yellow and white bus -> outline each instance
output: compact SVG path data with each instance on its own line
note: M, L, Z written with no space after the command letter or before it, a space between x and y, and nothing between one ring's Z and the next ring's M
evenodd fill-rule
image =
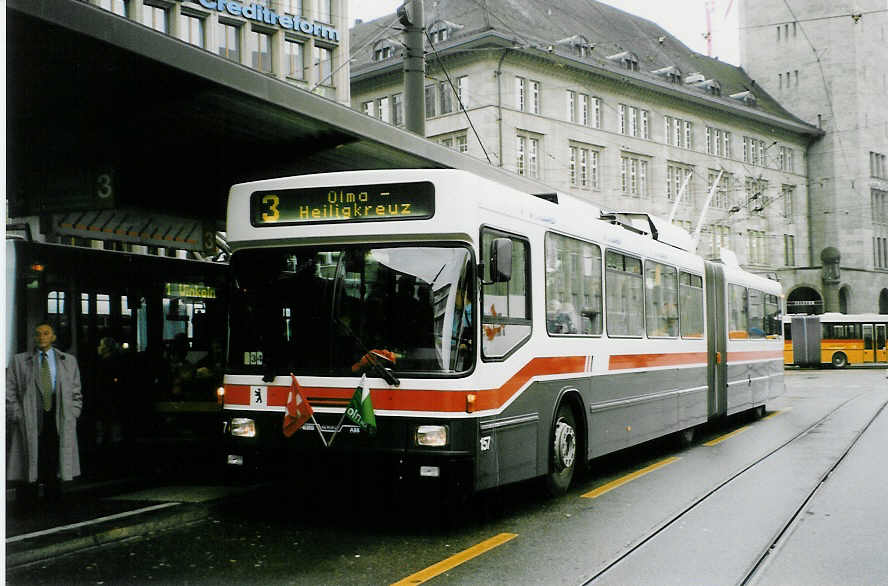
M784 317L784 364L811 365L830 364L838 369L850 365L876 363L888 363L888 349L886 349L886 330L888 330L888 315L880 314L853 314L826 313L818 315L788 315Z
M326 467L338 457L376 458L394 482L441 487L442 494L477 491L540 476L552 494L567 490L576 469L592 458L674 432L691 436L696 425L744 410L764 414L765 403L783 392L780 283L741 270L735 262L708 262L692 252L688 233L646 214L612 214L559 192L536 197L459 170L358 171L279 178L232 186L228 203L227 236L233 252L229 350L224 399L227 462L247 468L269 459L276 467L289 458L321 460ZM367 373L379 433L341 432L332 447L325 448L312 422L287 439L280 430L293 372L314 410L320 430L333 433L360 379L354 367L369 350L384 350L396 360Z

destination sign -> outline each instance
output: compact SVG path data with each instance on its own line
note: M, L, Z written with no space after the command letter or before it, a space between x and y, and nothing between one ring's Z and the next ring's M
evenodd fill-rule
M250 204L251 222L253 226L272 226L317 223L363 222L369 221L429 219L434 215L434 186L430 181L365 185L332 186L309 188L257 191L251 195Z

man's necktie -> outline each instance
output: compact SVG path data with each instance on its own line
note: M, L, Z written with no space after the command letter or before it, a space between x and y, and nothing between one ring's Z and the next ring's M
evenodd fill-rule
M40 378L40 384L43 397L43 407L45 411L50 411L52 407L52 386L51 373L47 355L44 351L42 354Z

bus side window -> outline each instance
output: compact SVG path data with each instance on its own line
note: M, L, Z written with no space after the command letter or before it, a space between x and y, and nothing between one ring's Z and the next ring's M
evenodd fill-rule
M507 281L482 285L482 323L481 331L483 357L490 359L503 358L527 339L531 333L530 277L529 272L529 243L521 238L489 229L483 229L481 235L481 252L484 269L482 280L487 283L490 279L489 268L490 244L496 238L510 238L512 242L511 278Z
M749 335L747 330L748 322L748 297L746 288L738 285L729 285L728 294L729 322L729 339L747 339Z
M680 296L679 294L681 334L683 338L702 338L704 329L704 297L702 277L682 271L680 275Z
M596 245L548 232L545 237L546 259L546 312L547 330L549 334L601 335L602 331L602 304L601 249Z
M748 334L750 339L759 339L765 337L765 315L764 300L765 294L755 289L748 289Z
M612 251L606 251L606 276L605 280L607 324L608 336L623 336L642 337L644 333L644 286L641 267L641 260Z

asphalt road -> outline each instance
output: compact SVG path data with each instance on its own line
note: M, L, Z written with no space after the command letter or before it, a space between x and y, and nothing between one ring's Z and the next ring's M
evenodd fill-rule
M439 584L888 584L888 556L884 556L883 537L888 518L883 496L888 477L884 446L888 438L888 381L885 370L807 371L789 370L786 377L786 394L769 406L765 419L733 418L721 426L705 429L688 448L669 438L593 461L589 470L566 496L555 499L542 498L534 482L479 496L451 522L442 524L436 507L417 494L414 502L395 507L373 486L316 485L303 478L308 488L299 494L286 483L265 487L230 500L203 522L7 572L8 584L379 584L432 582Z

